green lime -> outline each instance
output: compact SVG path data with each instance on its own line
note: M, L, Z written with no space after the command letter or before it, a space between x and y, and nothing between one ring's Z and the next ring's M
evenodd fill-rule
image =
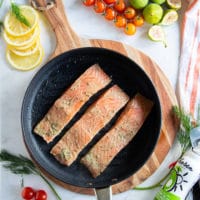
M167 47L166 39L165 37L165 33L162 27L158 25L154 25L151 27L150 28L148 32L148 37L153 41L159 42L163 42L164 46Z
M181 8L181 0L166 0L167 4L170 8L175 9L177 10Z
M161 5L162 4L167 0L150 0L154 3L156 3Z
M145 21L151 24L158 24L162 18L163 14L163 8L159 5L155 3L151 3L149 4L144 8L143 13L143 14Z
M149 0L129 0L130 4L134 7L132 8L138 9L142 9L143 8L148 4Z
M168 9L166 10L165 11L163 17L160 23L162 25L170 25L177 21L178 19L178 14L176 10L172 9Z

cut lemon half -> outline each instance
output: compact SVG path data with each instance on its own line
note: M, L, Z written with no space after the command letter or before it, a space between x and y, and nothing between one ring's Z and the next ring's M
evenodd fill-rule
M39 27L37 25L32 32L26 35L20 37L16 37L11 35L5 31L3 35L5 40L7 44L11 46L16 47L26 46L33 43L36 39L37 38L39 37L40 31Z
M17 37L26 35L30 33L35 27L38 23L38 13L30 6L29 6L24 5L20 6L21 13L28 21L31 27L27 26L19 21L12 12L8 12L8 13L5 18L4 23L5 30L11 35Z
M41 45L35 53L28 56L21 56L17 55L10 50L8 49L7 48L6 57L8 61L15 69L23 71L27 71L32 69L38 66L41 62L44 55L43 49Z
M159 42L163 42L164 46L167 47L167 45L166 40L165 33L162 27L158 25L154 25L151 27L150 28L148 32L148 37L153 41Z
M165 11L163 17L160 23L162 25L170 25L177 21L178 19L178 14L176 10L172 9L168 9L166 10Z
M176 9L177 10L181 8L182 4L181 5L181 0L168 0L166 1L168 6L173 9Z
M22 50L16 49L18 48L11 48L8 50L10 50L15 54L21 56L28 56L34 54L40 47L40 40L36 40L35 44L34 42L32 46L26 49Z

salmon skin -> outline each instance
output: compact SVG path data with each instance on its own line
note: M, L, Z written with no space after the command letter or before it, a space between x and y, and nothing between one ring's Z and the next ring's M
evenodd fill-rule
M124 111L120 115L118 119L112 128L99 140L85 156L81 159L81 163L83 163L89 170L94 178L100 175L107 167L114 158L133 138L140 129L151 110L153 105L152 101L149 100L138 93L127 105Z
M101 69L97 63L87 69L70 87L66 90L60 98L56 100L52 107L49 110L42 120L38 123L34 129L34 132L42 137L48 143L52 141L62 130L70 121L86 102L95 94L99 91L107 86L111 81L110 77L106 75L102 69Z
M125 106L129 99L129 97L116 85L114 85L104 93L100 97L96 102L92 104L81 118L70 128L56 145L52 148L51 152L59 162L63 164L68 166L72 164L77 158L77 157L81 151L94 137L104 126L109 123L109 122L116 114L121 108Z

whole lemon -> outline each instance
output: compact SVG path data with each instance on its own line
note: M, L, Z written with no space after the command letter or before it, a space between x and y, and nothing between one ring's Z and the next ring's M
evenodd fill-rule
M149 4L144 8L143 13L143 14L145 21L151 24L158 24L162 18L163 14L163 8L159 5L155 3L151 3Z
M142 9L143 8L148 4L149 0L129 0L130 4L134 7L132 8L138 9Z

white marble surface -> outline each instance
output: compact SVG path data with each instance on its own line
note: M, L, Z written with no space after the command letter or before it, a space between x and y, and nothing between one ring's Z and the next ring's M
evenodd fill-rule
M95 14L91 8L87 8L82 5L81 0L73 0L69 1L63 1L70 25L79 36L89 38L100 38L120 41L128 44L144 52L157 62L160 67L169 79L175 90L178 71L178 67L180 44L180 31L179 22L169 27L164 27L167 35L168 47L166 48L160 43L151 42L146 36L148 25L147 25L137 30L136 36L127 36L122 32L114 27L110 22L106 22L102 16ZM23 72L17 71L10 67L6 60L5 55L6 47L1 35L0 40L0 112L0 135L1 147L18 154L19 153L26 156L29 156L23 142L20 121L20 112L23 98L26 88L34 75L41 66L29 72ZM21 177L13 174L1 167L0 172L0 199L13 200L21 199L20 196L20 185ZM42 64L46 63L53 50L55 47L55 39L52 31L44 17L40 13L41 39L45 52L45 57ZM179 151L178 145L174 145L159 169L147 180L141 185L147 186L157 182L166 172L167 174L168 165L178 157ZM116 200L152 200L157 190L143 191L144 192L131 190L114 196L113 199ZM55 198L47 186L40 177L30 175L28 176L24 176L25 185L33 187L37 189L41 188L46 190L48 192L49 200L54 200ZM66 190L61 187L56 185L53 183L56 189L62 198L62 199L79 200L93 200L95 197L77 194ZM5 1L1 9L0 7L0 20L2 20L9 7L9 1ZM14 2L21 4L28 4L28 1L21 0L17 0Z

